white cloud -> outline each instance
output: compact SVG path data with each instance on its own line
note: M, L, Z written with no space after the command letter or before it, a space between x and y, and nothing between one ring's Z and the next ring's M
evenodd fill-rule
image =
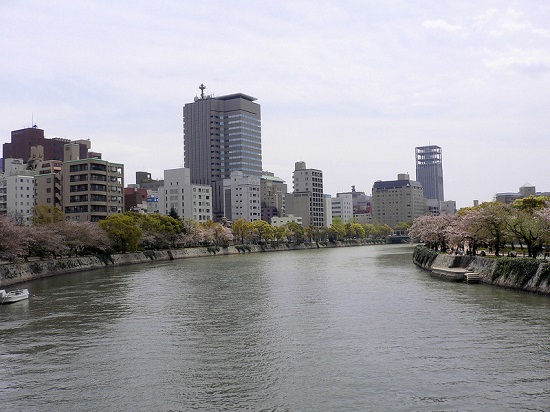
M442 19L437 19L435 20L427 20L423 22L423 27L433 29L439 29L450 32L453 32L461 30L463 28L459 25L453 25Z
M498 9L494 8L493 8L486 10L479 14L475 16L474 17L474 21L475 25L485 25L492 21L495 16L498 12Z
M550 54L544 50L529 50L513 49L505 53L501 53L489 59L485 60L485 64L488 68L495 69L509 69L526 74L538 74L550 71Z

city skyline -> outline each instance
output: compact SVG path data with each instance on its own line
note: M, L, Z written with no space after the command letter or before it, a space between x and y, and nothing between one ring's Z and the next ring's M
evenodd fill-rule
M138 170L148 170L154 178L162 178L163 170L183 166L182 106L199 94L198 86L203 82L211 94L245 93L257 97L262 107L262 167L290 183L294 162L304 161L312 168L323 170L325 193L348 192L352 185L368 194L376 180L391 180L397 173L415 174L414 147L436 144L444 149L445 199L457 201L457 207L471 206L474 199L489 202L497 192L514 191L528 181L541 191L549 190L547 156L550 151L548 108L550 96L542 92L550 87L550 10L543 2L527 1L523 3L482 1L471 4L450 2L399 4L318 3L314 15L307 4L291 2L251 4L239 3L229 9L217 1L202 5L192 2L166 3L156 8L128 3L113 4L100 1L90 5L70 2L47 4L33 1L0 5L2 43L0 52L7 63L0 70L3 91L0 95L0 142L9 142L10 132L37 124L49 138L91 139L94 151L101 151L108 160L124 163L129 184Z

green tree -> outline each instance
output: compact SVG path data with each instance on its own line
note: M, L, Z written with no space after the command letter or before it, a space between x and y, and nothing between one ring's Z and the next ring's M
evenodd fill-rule
M329 240L332 241L339 241L344 240L344 239L346 235L346 228L344 224L341 219L342 218L336 217L335 217L332 222L329 233Z
M291 234L290 230L285 226L281 226L277 226L273 227L274 233L274 238L277 243L277 244L282 241L287 241Z
M305 228L304 229L304 235L309 241L310 242L317 242L321 240L324 234L324 232L321 227L311 225Z
M285 224L287 228L290 232L290 236L296 244L300 244L304 242L304 229L299 223L295 222L289 222Z
M233 232L234 237L243 245L246 241L251 239L252 229L251 223L243 219L239 219L233 223L231 228Z
M261 220L253 221L251 225L253 234L257 238L259 243L266 242L272 240L274 236L274 232L273 227L267 221Z
M169 215L167 215L176 220L180 220L180 218L175 208L173 206L170 210Z
M377 234L376 237L381 238L386 238L394 233L394 231L389 225L385 224L376 223L375 226L375 230Z
M106 231L109 238L111 240L113 249L119 252L137 251L138 243L143 233L141 228L136 223L135 219L131 216L127 214L115 214L117 215L112 215L99 222L99 226Z
M59 207L55 206L40 205L33 208L33 215L31 219L33 224L37 225L40 224L50 224L57 223L65 221L65 216L63 212Z
M397 224L394 229L396 233L396 234L401 235L406 234L408 230L411 226L411 224L406 222L401 222Z
M500 255L500 251L505 241L509 236L509 232L507 224L510 214L510 208L508 205L498 202L485 202L477 207L473 208L471 213L474 213L474 218L478 220L478 224L481 225L482 231L486 242L494 247L496 257Z
M539 197L529 196L531 197L515 200L511 207L511 214L507 222L507 226L510 231L522 245L525 244L527 248L529 257L535 258L541 252L546 234L544 222L543 218L538 212L542 210L550 204L548 197L540 196Z
M365 232L365 237L367 238L374 237L375 229L375 228L374 224L370 223L368 224L362 224L362 226Z
M346 226L346 236L351 239L355 238L358 239L363 239L365 236L366 231L362 225L357 223L347 223Z

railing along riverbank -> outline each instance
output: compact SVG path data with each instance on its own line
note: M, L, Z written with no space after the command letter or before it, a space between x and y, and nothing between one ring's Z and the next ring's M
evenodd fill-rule
M418 266L430 271L432 276L452 281L466 281L466 273L477 273L479 277L479 282L500 287L550 296L550 262L530 258L508 257L488 257L461 255L449 255L440 253L423 246L416 246L413 255L413 262Z

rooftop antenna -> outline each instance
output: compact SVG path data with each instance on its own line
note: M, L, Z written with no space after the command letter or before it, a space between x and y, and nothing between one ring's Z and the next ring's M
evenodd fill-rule
M199 88L201 91L201 99L204 99L204 90L207 88L203 85L205 84L200 83L202 84L199 87Z

